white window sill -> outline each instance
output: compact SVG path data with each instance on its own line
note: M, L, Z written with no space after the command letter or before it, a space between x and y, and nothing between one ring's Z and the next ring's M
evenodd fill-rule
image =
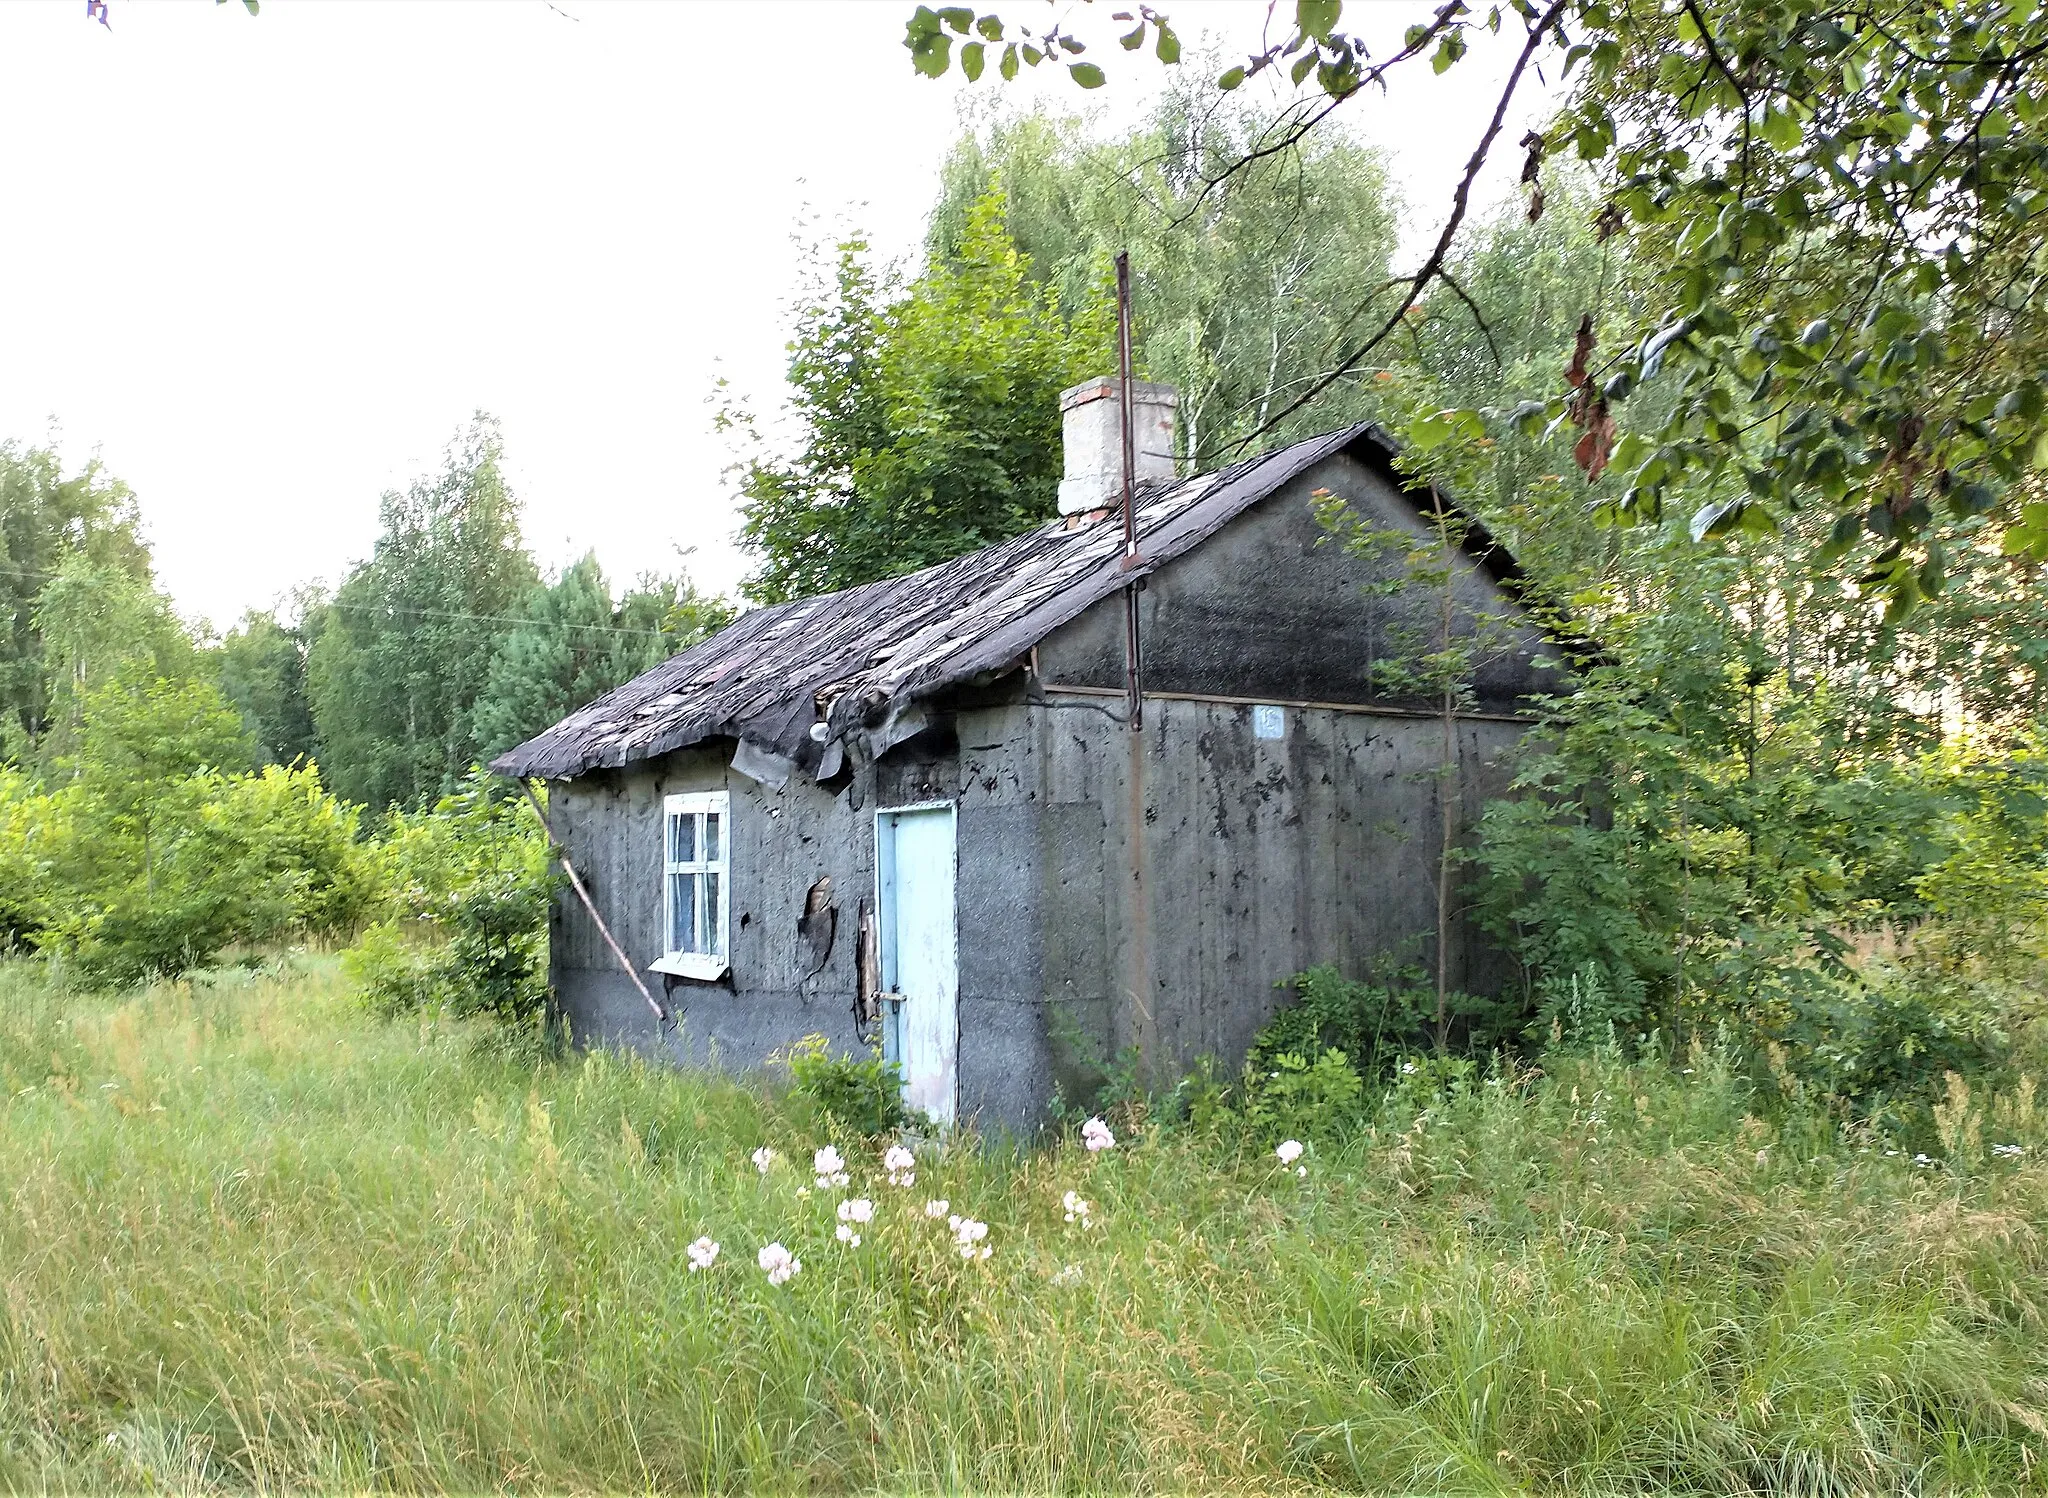
M673 953L649 963L650 970L685 978L710 981L723 977L729 969L729 961L725 957L707 954Z

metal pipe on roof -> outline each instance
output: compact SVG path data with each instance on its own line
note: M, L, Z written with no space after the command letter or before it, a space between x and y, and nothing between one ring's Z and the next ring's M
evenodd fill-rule
M1138 596L1143 578L1131 575L1125 585L1126 687L1127 691L1126 846L1130 875L1125 978L1131 1009L1130 1035L1138 1050L1140 1076L1147 1086L1156 1085L1156 1037L1150 999L1150 895L1145 843L1145 777L1143 725L1142 657ZM1135 509L1135 422L1134 417L1130 264L1127 250L1116 257L1124 553L1121 565L1127 573L1139 565Z
M1122 484L1122 514L1124 533L1123 569L1136 567L1138 560L1135 513L1135 449L1129 256L1127 250L1116 257ZM1142 731L1142 658L1138 610L1139 581L1133 578L1125 587L1127 722L1133 734Z

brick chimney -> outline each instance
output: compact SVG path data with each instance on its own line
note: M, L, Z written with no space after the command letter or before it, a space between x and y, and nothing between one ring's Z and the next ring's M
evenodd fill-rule
M1118 381L1110 376L1082 383L1060 393L1064 452L1063 477L1057 493L1060 514L1074 516L1119 506L1122 496L1122 450ZM1177 392L1171 385L1134 381L1132 385L1135 481L1176 478L1174 454Z

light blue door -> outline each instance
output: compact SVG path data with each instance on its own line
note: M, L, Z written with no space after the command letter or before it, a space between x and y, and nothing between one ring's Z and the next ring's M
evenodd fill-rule
M883 987L893 995L885 1029L885 1052L901 1064L906 1108L929 1115L942 1126L955 1122L958 1041L955 894L956 863L954 807L949 804L877 812L877 902Z

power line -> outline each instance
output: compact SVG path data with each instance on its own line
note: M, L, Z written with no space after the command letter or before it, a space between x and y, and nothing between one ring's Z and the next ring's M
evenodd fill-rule
M658 629L651 630L609 625L588 624L563 621L481 614L377 604L347 603L330 599L325 606L367 613L393 612L411 614L415 616L472 622L509 624L516 626L529 625L547 628L575 629L612 634L642 637L668 638L671 632Z

